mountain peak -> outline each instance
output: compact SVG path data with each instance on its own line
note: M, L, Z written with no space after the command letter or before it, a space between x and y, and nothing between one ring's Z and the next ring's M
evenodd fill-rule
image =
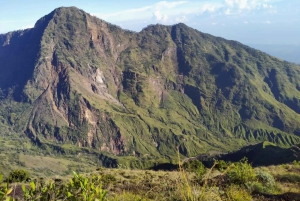
M70 17L78 16L83 14L87 14L88 15L86 12L76 7L72 6L73 7L60 7L55 9L47 15L39 19L36 23L34 27L36 28L40 26L42 26L44 29L46 24L47 25L51 19L55 18L60 16L60 17L64 16L64 18L69 19L70 19Z
M59 7L53 10L51 13L60 14L62 14L70 12L86 12L74 6L69 6L71 7Z
M177 158L177 147L184 156L194 156L211 150L220 151L229 151L240 148L246 144L267 140L278 145L285 146L300 143L300 77L299 66L281 61L275 58L237 43L202 33L181 23L172 26L156 25L150 26L137 33L127 31L96 18L75 7L60 7L36 22L35 28L15 34L2 35L0 39L6 46L0 46L0 130L8 128L14 132L26 136L37 144L52 147L68 144L72 146L86 147L116 155L133 155L139 157L162 158L167 156L171 159Z

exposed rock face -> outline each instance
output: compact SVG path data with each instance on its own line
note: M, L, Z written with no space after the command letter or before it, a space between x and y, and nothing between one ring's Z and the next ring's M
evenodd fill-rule
M76 8L57 8L37 22L34 28L0 35L0 112L2 123L12 128L16 133L25 134L35 142L60 143L92 148L117 155L127 155L175 158L177 146L183 155L192 156L211 150L219 151L236 149L250 142L256 142L267 140L283 146L300 143L300 67L290 63L284 62L236 42L201 33L182 24L171 26L156 25L147 27L139 33L124 30L94 17Z

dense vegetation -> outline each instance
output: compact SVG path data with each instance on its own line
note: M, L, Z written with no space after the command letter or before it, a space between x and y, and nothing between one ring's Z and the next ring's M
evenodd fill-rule
M249 201L253 200L264 201L270 200L274 201L279 200L284 200L289 201L296 200L300 200L300 180L299 176L300 168L300 162L295 161L292 163L284 165L254 168L248 163L247 158L234 163L228 163L224 161L215 161L214 166L206 169L200 161L192 160L179 166L179 170L171 172L161 171L156 172L152 171L148 171L124 169L105 169L101 168L92 173L81 175L74 172L73 176L68 179L46 179L42 178L36 179L32 178L32 181L28 183L15 183L7 184L3 181L0 186L0 200L53 200L97 200L101 201L106 200L134 201L149 200L178 200L194 201L198 200L205 201L219 200L226 201ZM205 174L199 174L199 170ZM0 182L3 179L1 174Z

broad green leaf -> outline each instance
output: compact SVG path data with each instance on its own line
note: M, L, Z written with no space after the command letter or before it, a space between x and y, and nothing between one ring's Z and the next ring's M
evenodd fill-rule
M13 188L11 188L7 190L6 195L8 195L12 192Z
M37 190L36 189L36 186L34 182L30 182L30 186L33 191Z
M67 193L67 197L69 197L73 196L72 193L68 192Z
M24 193L27 191L26 186L24 185L22 185L22 189Z

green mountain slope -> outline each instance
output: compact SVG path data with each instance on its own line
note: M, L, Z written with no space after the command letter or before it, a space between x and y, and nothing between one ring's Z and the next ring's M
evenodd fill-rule
M300 143L300 67L273 57L234 41L230 41L205 34L181 24L171 26L151 25L137 33L125 30L96 18L74 7L57 9L37 22L34 28L0 35L0 103L1 133L27 136L31 141L44 149L61 150L65 147L86 147L111 156L127 156L118 158L120 163L138 159L149 160L176 160L177 148L183 156L192 156L213 151L232 151L250 143L269 141L281 146L289 146Z

